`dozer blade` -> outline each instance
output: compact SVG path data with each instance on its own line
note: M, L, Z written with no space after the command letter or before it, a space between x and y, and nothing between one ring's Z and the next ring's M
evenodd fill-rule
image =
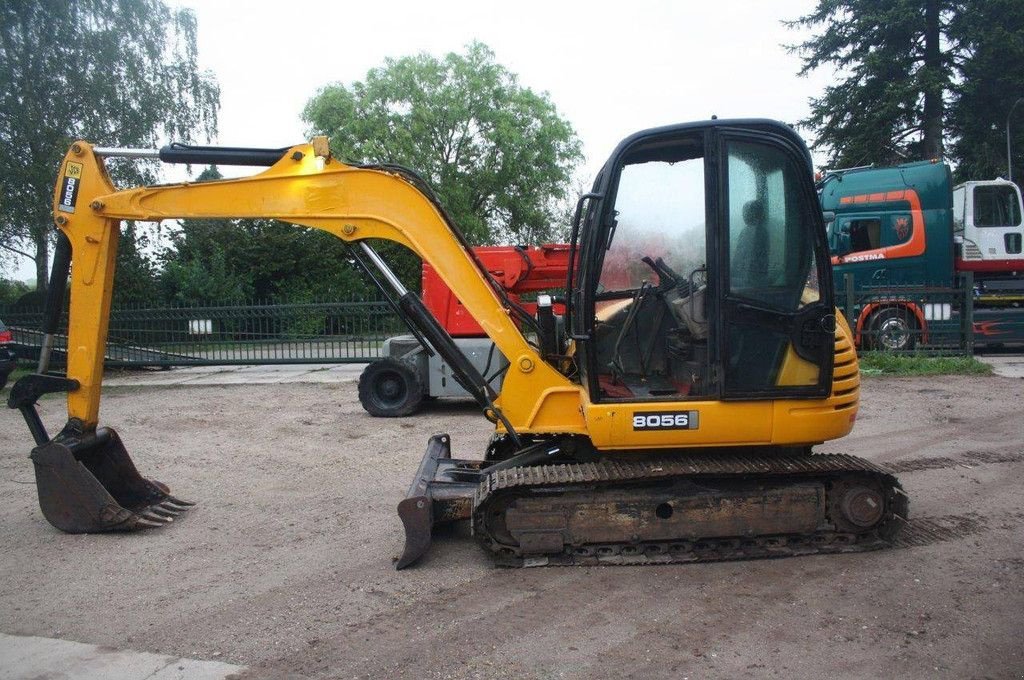
M481 461L451 459L450 438L447 434L438 434L431 437L415 478L404 500L398 504L398 513L405 529L405 543L402 555L396 561L396 569L402 569L411 565L421 558L430 547L433 526L438 523L469 519L471 515L474 492L479 482Z
M117 434L113 430L104 428L88 434L60 436L33 449L30 457L34 464L40 507L45 517L54 527L69 533L88 533L136 530L159 527L172 522L174 517L195 504L170 496L167 486L140 475Z
M415 496L404 499L398 506L398 513L403 525L405 533L405 542L403 552L396 563L396 569L400 570L414 563L429 549L431 542L433 522L432 511L432 503L427 496Z

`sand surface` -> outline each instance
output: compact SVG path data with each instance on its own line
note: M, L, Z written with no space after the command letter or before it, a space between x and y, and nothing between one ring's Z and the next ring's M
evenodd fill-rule
M450 432L456 457L480 457L491 427L470 405L435 404L416 417L399 420L373 419L361 411L353 384L111 388L104 400L102 422L117 428L140 469L201 505L168 528L127 535L65 535L50 527L37 508L28 432L16 411L0 410L0 546L0 632L51 637L247 665L255 678L639 678L846 677L1021 678L1024 668L1024 381L994 377L866 378L859 421L852 435L820 450L851 453L895 466L911 500L912 521L933 530L921 545L873 553L724 563L643 567L495 569L463 528L439 531L429 555L416 568L395 573L391 560L402 548L402 528L395 512L432 432ZM44 420L55 430L64 420L62 399L49 396L42 405Z

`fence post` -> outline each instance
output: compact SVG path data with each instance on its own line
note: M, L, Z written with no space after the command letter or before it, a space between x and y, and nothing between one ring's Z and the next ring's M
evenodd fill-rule
M974 275L972 271L965 271L961 283L964 298L962 308L964 347L969 357L974 355L973 306L974 299L973 294Z
M851 328L856 328L856 321L852 316L855 304L854 275L852 272L845 272L843 276L845 288L845 304L844 315Z

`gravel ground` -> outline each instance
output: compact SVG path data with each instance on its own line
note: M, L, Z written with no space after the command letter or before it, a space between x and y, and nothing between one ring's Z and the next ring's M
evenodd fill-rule
M1023 381L993 377L866 379L860 419L851 438L822 447L895 465L908 494L921 545L873 553L693 565L495 570L462 528L439 531L428 557L414 569L395 573L391 559L401 551L402 529L395 512L432 432L449 431L458 457L479 456L490 428L471 406L439 404L417 417L401 420L370 419L358 406L354 384L112 388L104 399L103 422L117 427L141 470L201 505L170 527L132 535L65 535L49 527L37 509L27 430L15 411L0 411L0 545L0 632L49 637L248 665L251 677L389 678L840 677L1024 678L1024 429L1021 418ZM41 411L51 427L63 421L63 400L47 397Z

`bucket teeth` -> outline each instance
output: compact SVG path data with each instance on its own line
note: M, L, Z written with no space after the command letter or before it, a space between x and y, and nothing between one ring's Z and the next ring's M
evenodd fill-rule
M85 434L73 432L61 435L33 449L31 456L34 466L41 510L48 521L60 530L70 533L86 533L151 529L171 524L177 516L191 508L194 503L171 496L166 484L141 476L116 433L108 428Z
M138 529L157 528L165 526L166 522L161 522L151 521L139 515L132 526L133 529Z
M178 505L166 500L135 511L134 519L129 528L137 530L162 527L173 522L175 518L187 511L188 507Z
M164 516L173 518L185 512L185 510L180 508L174 507L165 502L156 505L150 506L150 511Z
M135 522L131 528L138 529L156 528L172 523L174 519L190 509L190 506L183 506L168 500L164 500L134 512Z

